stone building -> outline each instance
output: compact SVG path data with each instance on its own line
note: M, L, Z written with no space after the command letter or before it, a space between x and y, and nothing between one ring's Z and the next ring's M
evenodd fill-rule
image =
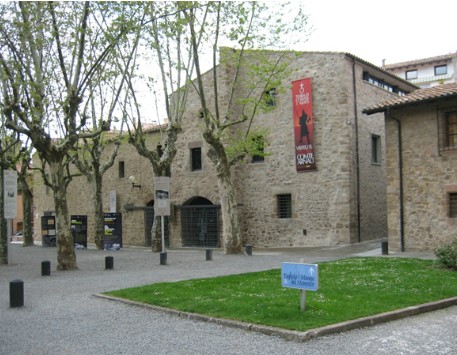
M290 54L288 73L275 88L268 88L272 108L266 112L260 112L252 123L253 128L263 132L262 138L266 154L264 158L250 157L233 168L232 176L238 202L239 221L242 228L243 243L261 247L295 247L345 244L387 237L384 119L382 114L366 117L361 109L415 90L416 86L351 54L331 52L303 52ZM171 213L167 225L167 242L171 247L190 246L221 247L220 200L214 166L207 157L208 145L201 134L204 124L200 116L199 100L195 92L190 92L180 134L177 142L178 152L172 164L170 184ZM153 202L152 169L147 161L137 155L133 147L127 145L122 147L114 165L104 177L104 203L108 212L110 191L115 191L117 212L122 213L124 245L150 245L150 228ZM69 197L70 214L89 215L89 242L91 237L91 221L90 191L84 178L79 178L70 184ZM222 50L220 63L216 69L219 80L219 100L224 104L228 99L230 89L229 84L233 68ZM46 211L52 211L52 200L36 184L39 192L35 194L36 219ZM307 128L298 119L304 115L298 97L306 94L306 106ZM160 143L160 131L151 131L149 144L153 148ZM211 87L211 71L204 75L205 87ZM242 97L244 87L239 85L234 94ZM265 52L265 56L275 56L279 52ZM136 187L128 180L135 175ZM208 90L208 101L214 99ZM299 91L306 87L305 94Z
M457 228L457 83L451 83L418 90L404 97L390 100L369 107L364 110L368 115L384 112L386 127L386 147L388 232L389 248L396 250L423 250L432 251L437 247L455 239Z

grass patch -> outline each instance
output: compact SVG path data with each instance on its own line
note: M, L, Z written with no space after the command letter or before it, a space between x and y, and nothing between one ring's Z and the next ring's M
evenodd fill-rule
M214 317L239 320L245 322L303 331L327 325L451 297L457 296L457 272L438 266L435 261L428 260L401 258L350 258L331 262L319 263L319 291L306 291L307 300L305 313L300 311L300 290L281 287L281 269L219 277L157 284L109 292L105 294L145 303Z

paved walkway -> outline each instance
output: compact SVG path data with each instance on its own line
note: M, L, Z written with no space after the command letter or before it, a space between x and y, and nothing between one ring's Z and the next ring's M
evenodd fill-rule
M213 250L212 260L206 261L205 250L197 249L168 250L168 265L160 265L160 255L145 248L129 248L116 252L108 252L92 249L76 251L79 270L60 272L55 271L56 249L37 246L24 248L14 243L11 252L11 265L0 265L0 354L112 354L116 353L145 354L154 353L163 354L220 353L229 354L302 353L302 346L297 343L240 329L229 328L222 325L196 321L101 299L93 295L112 290L164 281L173 281L279 268L282 262L297 262L302 259L311 263L337 259L349 256L381 256L381 243L377 241L352 245L320 248L280 249L253 249L253 256L239 255L223 255L222 250ZM18 278L24 282L24 306L19 308L9 308L9 282ZM431 253L390 253L389 256L435 258ZM41 261L51 260L51 276L41 276ZM105 270L105 256L113 256L114 270Z

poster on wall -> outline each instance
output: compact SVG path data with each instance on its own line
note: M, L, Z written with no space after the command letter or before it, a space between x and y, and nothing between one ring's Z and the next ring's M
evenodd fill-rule
M122 250L122 213L104 213L104 250Z
M306 78L292 82L292 102L293 112L294 132L295 154L295 162L297 172L304 172L313 171L317 169L315 160L314 149L313 113L312 98L312 78Z
M74 242L75 249L87 249L87 215L71 215L71 230Z

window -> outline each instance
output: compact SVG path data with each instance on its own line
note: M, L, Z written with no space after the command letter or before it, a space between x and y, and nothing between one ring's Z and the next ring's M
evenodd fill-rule
M447 65L439 65L434 67L435 76L444 75L448 74L447 73Z
M119 161L118 167L119 177L120 178L124 178L125 176L125 166L124 161Z
M271 88L264 93L265 102L267 106L272 106L272 107L276 106L276 90L275 88Z
M448 194L449 202L449 218L456 218L457 216L457 193L453 192L455 193L450 193Z
M278 218L282 219L287 218L291 218L292 216L292 205L291 194L279 194L281 195L277 195L277 212Z
M403 96L409 93L398 88L398 86L393 85L381 79L374 76L367 72L363 72L363 80L371 84L379 87L387 91L395 93L399 95L399 96Z
M439 152L449 151L453 151L457 150L457 107L449 107L446 109L439 110L438 115L438 120L437 124L438 128L438 140Z
M407 72L405 74L406 80L412 80L417 79L418 75L418 73L416 69L414 70L405 71Z
M447 147L451 147L457 145L457 111L453 111L455 112L446 112L445 115L445 138L446 140L445 144Z
M201 150L201 147L196 147L198 148L191 148L191 171L198 171L202 170Z
M254 151L258 153L259 154L254 154L252 157L252 162L255 163L264 162L264 137L260 135L256 136L252 139L252 140L254 147Z
M371 135L372 155L372 164L381 164L381 137L378 135L373 135L375 134Z

